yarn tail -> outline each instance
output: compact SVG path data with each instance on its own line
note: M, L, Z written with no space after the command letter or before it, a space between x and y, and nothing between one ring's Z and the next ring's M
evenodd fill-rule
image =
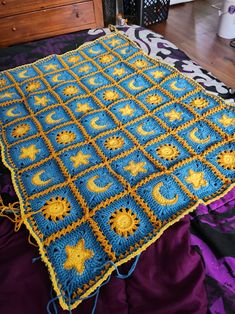
M4 217L8 219L14 223L15 224L14 229L15 232L17 232L25 221L25 220L33 215L38 214L36 213L42 212L42 209L40 209L36 211L30 211L26 213L23 215L21 215L20 204L19 202L10 203L7 205L5 205L3 201L1 195L0 198L0 217ZM32 244L33 244L30 239L29 238L29 243ZM12 219L12 214L15 217L13 218Z
M10 203L7 205L5 205L3 201L1 195L0 197L0 217L4 217L8 219L14 223L15 225L15 231L17 231L16 228L21 218L20 209L20 203L18 202ZM15 218L12 218L12 214L13 216Z

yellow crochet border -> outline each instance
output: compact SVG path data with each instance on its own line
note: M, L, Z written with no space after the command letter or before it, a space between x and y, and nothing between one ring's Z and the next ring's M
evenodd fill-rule
M190 208L180 213L177 217L173 219L162 227L158 234L146 243L140 248L136 251L130 254L125 258L120 261L116 262L116 266L120 266L138 255L145 250L152 244L172 225L177 222L186 215L191 212L195 210L199 204L207 205L219 199L225 195L235 187L235 183L232 183L231 186L224 190L224 192L210 200L206 201L198 200L196 204ZM45 253L44 248L39 238L30 225L26 219L24 222L31 235L33 236L38 245L41 257L44 262L48 267L52 282L54 290L56 291L61 307L65 310L69 310L68 305L64 301L62 297L58 297L62 294L57 283L56 274L48 258ZM133 41L125 35L121 34L116 28L113 27L114 33L108 34L91 42L85 43L78 48L74 50L68 52L62 55L68 55L73 52L89 46L94 44L94 42L115 36L117 33L119 37L129 41L133 46L138 48L147 58L156 62L156 59L150 56L146 53L140 49L140 47ZM14 188L19 199L20 205L21 214L23 217L24 211L24 202L22 198L16 182L16 175L14 170L7 162L5 157L6 155L5 149L3 143L0 141L1 152L2 160L5 166L10 170ZM112 273L116 269L112 265L110 268L100 280L96 282L93 286L84 293L81 298L83 299L87 297L99 287ZM182 77L183 77L187 80L197 88L208 93L200 84L196 82L192 79L187 77L174 67L163 62L158 59L158 63L163 65L167 68L172 69ZM217 100L220 104L224 104L224 100L218 96L210 94L210 98L211 97ZM76 308L83 300L77 300L70 308L71 310ZM30 64L35 64L39 63L43 60L51 59L52 55L49 56ZM25 66L29 66L29 64L17 67L17 69L24 68ZM226 103L226 105L230 106L234 108L233 104ZM1 72L4 73L5 71Z

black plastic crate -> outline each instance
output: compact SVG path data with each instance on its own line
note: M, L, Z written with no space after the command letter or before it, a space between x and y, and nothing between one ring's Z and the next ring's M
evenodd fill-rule
M108 26L110 24L116 24L116 1L114 0L102 0L103 6L104 24L106 26Z
M134 23L142 26L146 26L166 20L168 16L169 6L170 0L123 0L124 12L124 17L128 19L128 23Z

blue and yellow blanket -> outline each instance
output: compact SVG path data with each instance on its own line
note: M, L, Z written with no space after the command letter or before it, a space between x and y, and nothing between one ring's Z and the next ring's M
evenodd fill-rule
M60 56L53 55L34 63L0 73L0 115L1 129L0 138L2 157L5 164L11 171L15 189L20 200L21 218L38 244L42 258L48 267L55 290L64 309L74 308L104 282L117 266L138 255L159 237L164 230L202 202L208 203L224 194L234 186L235 168L235 109L219 98L208 94L198 84L182 75L175 69L144 54L137 45L119 33L113 33Z

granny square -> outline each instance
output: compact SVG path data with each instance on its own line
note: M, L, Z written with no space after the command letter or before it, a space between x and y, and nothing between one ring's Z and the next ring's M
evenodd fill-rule
M161 236L166 229L201 203L207 204L225 194L234 186L235 170L235 108L218 97L209 94L197 83L179 73L176 69L147 55L130 39L117 31L62 55L53 55L33 63L0 73L0 135L1 153L4 164L11 170L12 178L20 203L20 222L24 223L38 244L41 256L48 268L53 285L63 309L73 309L106 281L116 267L137 256Z

